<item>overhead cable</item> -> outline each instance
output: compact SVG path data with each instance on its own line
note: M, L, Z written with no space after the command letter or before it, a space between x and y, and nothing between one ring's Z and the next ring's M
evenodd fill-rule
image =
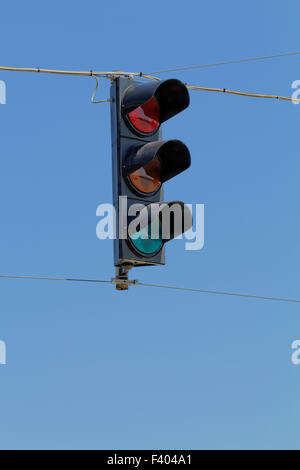
M267 300L285 302L296 303L300 303L300 299L284 298L281 297L265 296L251 294L226 291L211 290L179 286L160 284L147 283L135 281L135 285L146 287L161 288L166 289L170 289L189 292L220 295L241 297L262 300ZM40 276L22 275L0 275L0 278L15 279L45 280L56 281L83 282L81 283L99 283L114 284L113 280L90 279L79 278L59 277Z
M79 76L93 76L97 81L97 77L103 77L112 80L117 77L122 76L132 78L142 78L159 81L159 78L140 72L107 71L72 71L48 69L32 68L8 67L0 66L0 70L7 71L32 72ZM186 84L187 88L191 90L209 92L225 93L247 97L282 100L300 104L300 99L278 95L270 94L253 93L222 88L212 88L200 86ZM96 84L96 88L93 94L91 101L95 103L111 102L109 99L95 102L94 99L98 84Z
M149 72L149 74L157 75L163 73L171 72L176 71L184 71L196 69L206 68L218 66L236 64L245 62L256 61L260 61L277 58L291 56L300 55L300 51L291 52L271 55L255 57L236 59L237 60L222 61L213 63L209 63L197 65L180 67L171 68L152 72Z

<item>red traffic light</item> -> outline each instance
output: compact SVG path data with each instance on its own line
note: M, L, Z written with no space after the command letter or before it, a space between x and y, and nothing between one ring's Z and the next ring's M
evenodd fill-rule
M151 135L157 131L161 123L162 123L184 110L189 104L189 94L186 86L180 81L176 79L169 79L164 81L151 83L141 84L136 83L127 88L122 100L122 113L128 127L138 135Z
M160 114L159 103L154 95L151 99L129 113L127 116L130 122L134 128L138 131L146 134L151 133L159 127L160 123Z

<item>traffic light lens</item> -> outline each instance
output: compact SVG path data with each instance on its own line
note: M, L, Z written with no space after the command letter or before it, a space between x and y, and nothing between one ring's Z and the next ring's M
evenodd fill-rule
M161 164L159 159L156 155L151 161L142 167L130 174L129 178L133 186L139 191L143 193L149 194L154 192L160 187L161 183Z
M151 133L159 127L160 123L160 114L159 103L154 95L152 98L137 108L132 111L128 114L128 118L130 122L137 131L141 132L146 134Z
M140 252L147 255L151 255L159 251L162 247L163 243L161 235L161 227L159 223L159 228L157 228L157 224L151 224L130 236L131 241L135 248Z

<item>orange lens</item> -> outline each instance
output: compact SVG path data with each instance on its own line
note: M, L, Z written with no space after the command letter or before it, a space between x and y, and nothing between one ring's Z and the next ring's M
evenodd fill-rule
M143 193L151 193L158 189L161 183L160 179L161 175L161 167L159 158L156 155L153 160L129 175L129 178L134 187Z

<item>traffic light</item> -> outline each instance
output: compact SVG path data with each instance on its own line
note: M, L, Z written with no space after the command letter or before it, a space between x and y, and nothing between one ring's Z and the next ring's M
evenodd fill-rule
M192 216L190 211L181 201L163 202L163 184L190 167L190 153L185 144L178 140L161 141L161 124L187 108L189 104L189 96L187 88L180 80L172 79L147 83L140 83L124 77L118 77L112 82L111 93L112 166L113 170L113 200L116 213L116 235L114 245L114 262L116 267L128 269L134 266L161 265L165 263L164 244L192 227Z

